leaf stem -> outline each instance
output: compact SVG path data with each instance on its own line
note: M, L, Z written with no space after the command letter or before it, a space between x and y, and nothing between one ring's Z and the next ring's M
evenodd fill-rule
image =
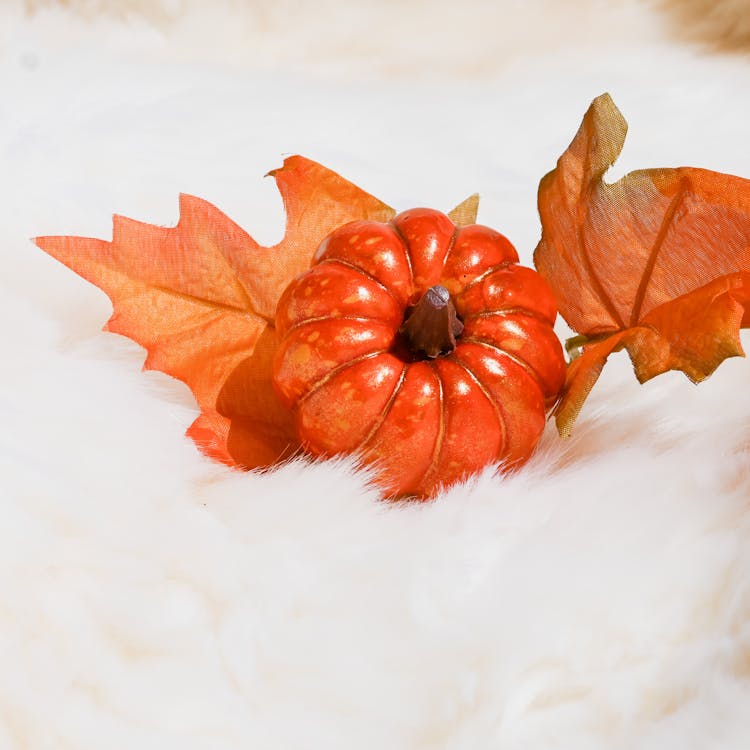
M588 344L600 341L610 336L614 332L605 332L607 333L589 335L579 334L569 338L564 343L564 347L570 363L582 355L584 349Z

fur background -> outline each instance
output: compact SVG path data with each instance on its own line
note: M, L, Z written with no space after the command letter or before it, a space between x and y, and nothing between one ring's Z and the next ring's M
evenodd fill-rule
M0 749L210 750L321 748L433 749L745 749L750 743L750 364L729 360L699 389L674 372L639 387L623 353L612 358L570 441L548 429L536 458L517 476L499 479L490 472L426 505L384 505L350 463L294 463L267 474L234 474L202 458L182 434L196 412L187 389L159 373L140 373L144 353L131 341L99 332L111 309L103 294L42 254L27 239L42 233L110 237L112 212L160 224L175 224L180 190L209 199L266 244L281 236L284 215L273 183L260 177L295 151L319 160L398 208L421 204L447 210L477 189L482 195L479 220L506 232L528 264L540 232L535 206L537 182L566 147L592 97L608 89L631 124L628 144L610 179L638 167L689 164L750 176L747 138L749 61L677 42L680 20L655 4L583 2L360 3L102 2L35 2L0 5L0 232L3 357L0 372L0 655Z

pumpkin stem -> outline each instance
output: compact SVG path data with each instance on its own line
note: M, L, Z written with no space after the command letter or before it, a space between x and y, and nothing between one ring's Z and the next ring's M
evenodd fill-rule
M456 347L456 339L464 329L463 323L458 319L455 307L446 288L440 285L436 285L428 289L416 305L411 309L399 331L407 340L412 353L422 352L429 358L435 358L442 354L450 353Z

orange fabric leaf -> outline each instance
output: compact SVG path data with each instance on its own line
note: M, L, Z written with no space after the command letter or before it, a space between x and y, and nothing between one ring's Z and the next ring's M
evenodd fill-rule
M330 170L300 156L287 157L282 167L272 172L282 196L288 218L284 240L272 247L259 246L248 234L210 203L183 194L180 199L180 220L175 228L164 228L115 216L112 242L78 237L40 237L35 240L38 246L107 293L115 309L106 329L129 337L145 347L148 353L143 368L160 370L188 384L202 411L187 433L209 455L231 465L252 468L266 466L290 454L297 446L291 417L278 402L271 386L271 364L277 341L273 323L277 301L289 281L307 268L318 243L331 231L346 222L359 219L390 220L395 211Z
M628 125L608 94L596 98L583 118L580 129L554 169L540 182L538 202L543 236L535 251L534 262L553 290L562 316L575 331L592 340L569 368L566 383L555 413L560 433L567 434L608 357L613 352L626 347L641 382L670 369L681 370L696 383L710 374L726 357L742 355L738 331L748 313L750 258L750 180L690 167L638 170L609 185L602 178L622 150Z

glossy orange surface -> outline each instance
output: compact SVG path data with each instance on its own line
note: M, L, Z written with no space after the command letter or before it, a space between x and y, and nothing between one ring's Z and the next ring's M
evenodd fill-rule
M321 243L311 269L290 284L277 306L276 325L281 341L274 363L274 383L281 401L294 412L299 440L312 454L324 456L355 452L375 468L379 483L393 496L431 497L441 488L499 461L507 468L522 463L531 455L544 426L546 409L556 398L566 375L561 346L552 329L556 314L555 302L544 280L532 270L516 265L518 257L511 243L501 234L480 224L457 228L445 214L429 209L414 209L398 215L389 223L356 221L339 228ZM431 360L410 352L398 331L408 311L430 287L439 284L447 289L465 327L453 351Z

